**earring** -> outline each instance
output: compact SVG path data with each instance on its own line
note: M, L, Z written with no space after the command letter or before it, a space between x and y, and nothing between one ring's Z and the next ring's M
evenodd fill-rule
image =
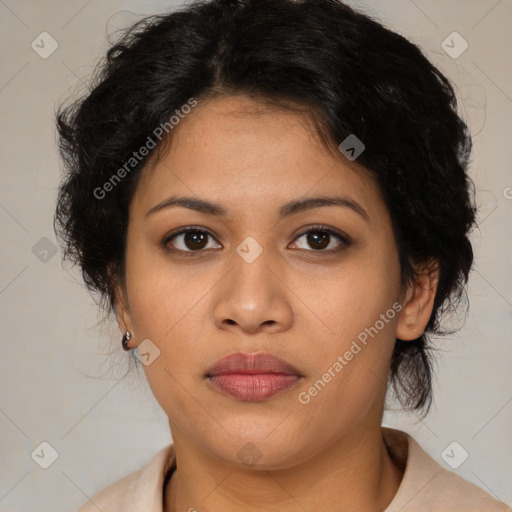
M129 346L128 347L128 342L131 338L131 334L129 331L125 331L127 332L123 335L122 342L122 348L126 351L127 351L131 350Z

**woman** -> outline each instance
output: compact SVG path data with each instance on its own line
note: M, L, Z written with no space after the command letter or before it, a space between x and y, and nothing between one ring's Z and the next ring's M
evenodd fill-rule
M80 511L320 511L511 511L484 491L441 467L405 432L380 426L388 384L406 409L427 412L431 402L431 365L428 334L442 334L442 314L461 299L474 256L467 236L476 222L467 169L472 144L449 81L410 42L336 0L214 0L196 3L171 14L152 17L136 24L109 50L91 94L58 112L59 146L68 171L59 192L55 221L67 256L81 266L86 284L103 298L108 311L115 313L126 351L136 348L152 391L168 417L173 442L141 468L92 497Z

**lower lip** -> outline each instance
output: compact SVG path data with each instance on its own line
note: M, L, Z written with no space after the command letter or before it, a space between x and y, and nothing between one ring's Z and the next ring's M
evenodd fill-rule
M237 399L247 401L260 401L266 399L291 388L300 380L299 376L295 375L272 373L264 374L221 374L208 377L209 382L213 385L213 387L223 393L231 396Z

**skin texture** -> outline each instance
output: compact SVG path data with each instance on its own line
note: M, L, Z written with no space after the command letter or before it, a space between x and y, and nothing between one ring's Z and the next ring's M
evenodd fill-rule
M437 284L436 273L426 272L408 289L401 286L399 260L388 212L375 182L354 163L330 152L322 145L304 114L274 109L246 96L225 96L203 101L173 130L170 148L146 167L131 204L127 239L125 283L117 291L116 313L121 332L131 331L131 348L148 338L160 349L160 356L143 368L154 395L167 414L177 457L177 469L165 491L166 512L195 508L201 511L318 511L322 510L381 511L394 499L403 474L389 456L380 431L387 377L395 339L414 340L424 329L431 313ZM297 366L304 377L297 385L262 402L243 402L215 391L204 376L208 368L227 353L267 351ZM397 301L403 307L307 405L297 399L348 350L360 332L371 326ZM323 206L280 219L277 212L285 202L319 195L343 195L359 203L368 214L369 221L348 207ZM221 204L229 213L221 219L181 207L166 208L147 216L145 212L172 195L187 195ZM327 250L311 244L303 233L316 223L348 235L353 242L348 246L333 236L327 238ZM163 238L192 225L212 233L201 245L186 245L182 234L162 247ZM251 264L242 259L235 249L250 235L264 250ZM249 467L236 454L248 443L256 445L261 457ZM337 255L321 252L339 247L343 248Z

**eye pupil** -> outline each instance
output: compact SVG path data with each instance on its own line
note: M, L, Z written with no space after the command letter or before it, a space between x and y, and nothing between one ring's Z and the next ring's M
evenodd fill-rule
M313 231L308 234L308 243L314 248L323 249L329 245L329 240L330 234L320 231ZM323 240L319 242L319 239ZM318 244L320 245L318 248Z
M205 245L203 242L207 241L208 234L198 231L188 231L184 236L184 242L188 249L202 249Z

